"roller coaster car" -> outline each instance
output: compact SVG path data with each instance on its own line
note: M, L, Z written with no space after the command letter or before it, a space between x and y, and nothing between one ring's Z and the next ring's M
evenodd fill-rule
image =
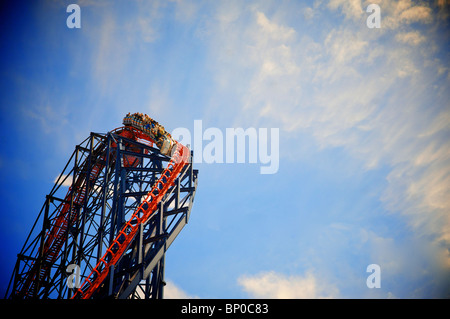
M167 156L171 155L171 154L174 144L173 140L164 136L163 138L163 142L161 148L160 146L160 151L163 155L167 155Z
M155 141L157 146L160 150L163 155L170 156L173 148L176 143L168 132L166 132L163 126L159 125L159 123L150 118L147 114L137 113L132 114L128 113L123 120L123 124L126 126L131 126L140 130L149 136L153 140Z

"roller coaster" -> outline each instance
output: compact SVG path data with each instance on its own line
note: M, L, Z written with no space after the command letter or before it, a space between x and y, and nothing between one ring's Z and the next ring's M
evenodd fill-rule
M123 120L124 125L105 134L93 133L76 147L45 201L17 259L5 297L12 299L102 299L108 298L125 299L160 299L164 297L164 275L165 253L180 232L188 222L193 204L197 185L198 170L193 169L192 162L193 153L189 148L174 140L159 123L142 113L127 114Z

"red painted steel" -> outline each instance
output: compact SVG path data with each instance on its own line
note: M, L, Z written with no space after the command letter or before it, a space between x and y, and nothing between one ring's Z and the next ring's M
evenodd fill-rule
M126 223L106 252L80 287L76 292L72 298L89 299L98 288L108 275L111 266L116 265L134 238L139 228L140 224L145 223L148 219L157 209L158 204L166 193L169 188L174 185L175 180L182 170L184 166L188 163L189 155L189 149L179 143L176 143L176 149L168 165L145 199Z

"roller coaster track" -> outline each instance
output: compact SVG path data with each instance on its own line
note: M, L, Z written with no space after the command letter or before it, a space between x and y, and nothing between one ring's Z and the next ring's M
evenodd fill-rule
M64 199L58 199L62 202L56 209L51 222L45 216L43 230L38 237L40 242L36 257L26 257L32 261L28 266L28 270L24 271L21 278L17 279L14 285L16 289L11 296L21 298L36 298L42 282L49 277L51 270L57 259L61 258L71 227L80 221L79 211L82 206L86 207L88 197L101 172L108 164L118 160L123 161L123 166L134 167L139 159L128 154L120 158L109 157L106 150L107 146L103 142L95 145L92 141L90 154L74 172L73 181ZM170 145L170 160L161 174L129 219L121 227L105 252L88 276L84 278L82 285L74 293L71 299L90 299L97 292L110 272L121 260L141 229L158 209L159 205L170 189L174 187L177 179L184 170L189 161L191 153L187 147L171 139L170 134L164 134L158 143L147 127L144 131L142 123L133 119L133 123L124 120L125 127L113 130L121 136L136 141L140 140L150 144L155 144L163 145L163 140L170 143L164 145ZM48 195L45 214L47 215L50 198ZM19 253L17 266L21 257ZM112 147L119 147L113 143ZM165 151L169 152L166 146Z
M187 148L179 143L177 143L176 148L171 160L159 179L155 184L147 197L131 217L125 224L112 244L96 266L85 280L79 290L74 294L73 298L89 299L104 280L108 274L110 267L116 265L127 248L136 235L139 228L140 224L145 223L148 219L156 210L158 204L166 193L170 186L173 186L175 179L188 161L189 151Z
M22 298L29 296L33 296L38 289L37 285L48 276L51 267L55 262L61 250L66 238L69 225L76 222L77 216L75 209L83 205L86 195L86 190L88 185L85 180L92 182L96 180L100 171L102 168L102 164L98 163L93 166L88 179L85 174L78 174L74 187L70 187L68 192L62 204L58 208L57 216L46 235L46 240L39 250L39 254L38 258L43 262L33 264L25 282L18 294ZM102 154L102 145L99 145L93 154ZM79 172L85 172L88 161L87 159Z

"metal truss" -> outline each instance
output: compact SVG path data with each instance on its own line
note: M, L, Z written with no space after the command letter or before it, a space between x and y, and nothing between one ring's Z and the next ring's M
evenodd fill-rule
M114 244L133 215L139 210L148 195L160 180L164 181L171 158L162 154L134 128L123 127L105 134L91 133L75 150L46 198L43 206L18 257L6 294L5 298L72 298L84 281L91 282L89 276ZM100 282L89 298L163 298L165 253L179 233L188 222L195 195L198 171L193 169L191 159L182 168L176 178L158 199L157 208L147 219L137 225L137 232L114 265L110 265L105 279Z

